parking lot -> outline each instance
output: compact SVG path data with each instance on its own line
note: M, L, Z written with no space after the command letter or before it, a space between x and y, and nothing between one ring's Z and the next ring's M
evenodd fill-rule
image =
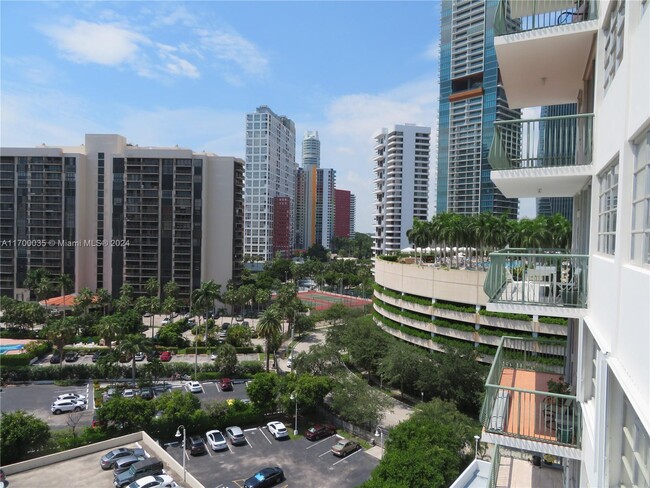
M69 428L72 420L78 420L77 427L91 426L94 407L93 383L88 383L81 386L60 386L51 384L45 385L11 385L3 387L0 393L0 411L4 413L19 410L24 410L47 422L52 429L60 429ZM51 412L51 406L55 398L63 393L74 393L85 395L87 399L86 408L71 418L71 413L64 413L56 415Z
M280 486L310 486L322 488L334 488L355 487L367 480L379 460L361 449L343 458L336 457L329 451L341 436L334 436L315 442L311 442L304 438L278 441L270 435L266 427L245 429L246 443L239 446L228 445L228 450L214 452L207 446L208 455L192 456L185 452L186 469L205 486L212 488L242 488L245 480L262 468L278 466L283 469L286 479ZM167 452L182 464L182 447L180 443L167 446Z

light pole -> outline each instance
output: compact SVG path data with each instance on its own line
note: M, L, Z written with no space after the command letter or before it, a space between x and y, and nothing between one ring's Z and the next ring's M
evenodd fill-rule
M298 436L298 416L297 418L298 410L298 399L297 394L295 391L291 393L290 398L291 400L295 401L295 419L294 436Z
M378 426L375 431L374 435L376 436L374 437L380 437L380 446L381 450L380 459L383 459L384 448L383 439L383 432L382 428Z
M183 473L183 482L187 481L186 480L186 462L185 464L186 455L185 451L186 447L186 430L184 426L185 425L180 425L177 429L175 436L176 438L183 436L182 447L182 453L183 461L182 459ZM181 435L181 428L183 432Z
M421 398L423 404L424 402L424 393L425 392L421 391Z
M474 436L475 442L475 459L477 459L478 455L478 445L480 438L479 434Z

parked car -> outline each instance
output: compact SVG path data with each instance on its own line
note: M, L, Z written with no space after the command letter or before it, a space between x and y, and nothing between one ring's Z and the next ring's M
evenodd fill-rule
M307 439L311 441L315 441L323 438L331 436L336 434L336 429L333 425L327 424L318 424L311 427L305 431L304 435Z
M171 323L171 319L169 317L165 317L162 321L162 325L167 325Z
M226 429L226 436L230 441L232 445L239 445L247 443L246 439L243 432L241 428L237 426L232 426L227 428Z
M287 360L287 368L291 369L292 368L293 358L292 356L289 356Z
M163 462L156 458L151 457L131 465L127 471L114 475L114 484L117 488L121 488L130 484L135 481L147 476L161 475L164 467Z
M196 435L190 437L187 443L187 449L189 449L191 455L200 455L207 454L207 451L205 445L201 436Z
M162 475L152 476L147 476L139 479L135 481L128 485L128 488L177 488L178 486L172 478L169 475L163 474Z
M222 331L227 331L230 326L230 323L228 322L224 322L221 326Z
M193 393L202 393L203 391L201 384L197 381L191 381L186 384L186 385L189 391Z
M154 390L150 387L145 387L140 389L140 397L146 400L150 400L154 398L155 397Z
M145 459L145 455L128 455L117 460L114 464L114 473L118 474L128 470L131 465L137 462Z
M92 356L92 362L94 363L96 362L103 357L105 357L109 354L108 353L107 351L96 351Z
M150 362L155 359L159 359L161 356L161 355L160 351L155 350L146 355L147 361L149 361Z
M220 430L212 430L207 432L206 431L206 436L207 442L211 448L215 451L228 449L227 442Z
M137 352L134 357L137 362L143 361L145 358L145 354L142 352Z
M55 414L60 414L64 412L77 412L82 410L86 408L86 404L82 401L70 400L55 400L51 406L51 412Z
M171 361L172 356L171 352L167 351L163 351L160 355L160 361L165 362L167 362Z
M61 357L58 353L54 353L50 358L49 362L52 364L59 364L61 361Z
M59 395L56 399L57 401L60 400L73 400L80 401L84 403L86 403L87 400L85 395L81 395L76 393L67 393Z
M249 478L244 483L244 488L263 488L275 485L285 480L283 470L279 467L268 467L259 471Z
M125 389L122 394L123 397L126 398L131 398L135 397L135 391L132 389Z
M100 458L100 467L105 470L112 469L114 465L117 460L124 457L133 455L140 456L144 456L144 449L133 449L127 448L121 447L123 448L117 448L110 451Z
M232 380L228 378L223 378L218 381L219 390L224 391L232 391L233 389Z
M289 436L286 427L282 422L276 421L272 421L267 423L267 427L270 433L277 439L287 439Z
M91 426L93 428L98 428L102 426L103 424L103 423L96 414L94 414L92 419Z
M187 320L187 324L189 327L193 327L197 325L197 323L195 319L192 318Z
M356 451L360 449L360 445L355 441L347 439L340 439L331 449L332 453L336 456L340 457L344 457L351 453Z
M79 353L75 352L67 352L65 356L65 362L76 362L79 358L80 357Z

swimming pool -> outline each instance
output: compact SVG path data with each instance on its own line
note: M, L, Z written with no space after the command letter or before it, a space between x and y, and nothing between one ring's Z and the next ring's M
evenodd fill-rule
M13 345L0 345L0 355L4 354L8 351L24 349L24 345L22 344L15 344Z

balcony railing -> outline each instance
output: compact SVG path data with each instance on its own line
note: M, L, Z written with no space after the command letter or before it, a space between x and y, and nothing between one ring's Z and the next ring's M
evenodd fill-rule
M481 413L481 421L486 432L529 440L573 447L579 447L581 442L581 407L574 395L548 392L548 388L550 379L557 384L564 384L560 375L566 352L565 344L550 340L531 338L503 337L496 354L486 383L486 392Z
M488 157L492 169L499 170L558 167L584 165L591 164L592 160L593 132L593 114L579 114L572 115L519 120L494 121L495 133Z
M588 255L566 254L562 251L548 250L505 249L490 254L490 266L484 284L484 290L490 302L529 305L540 305L554 307L587 308Z
M494 34L498 36L582 22L597 18L597 0L501 0L494 19Z
M497 486L498 477L501 460L500 446L496 445L494 451L490 472L488 481L487 488L496 488Z

